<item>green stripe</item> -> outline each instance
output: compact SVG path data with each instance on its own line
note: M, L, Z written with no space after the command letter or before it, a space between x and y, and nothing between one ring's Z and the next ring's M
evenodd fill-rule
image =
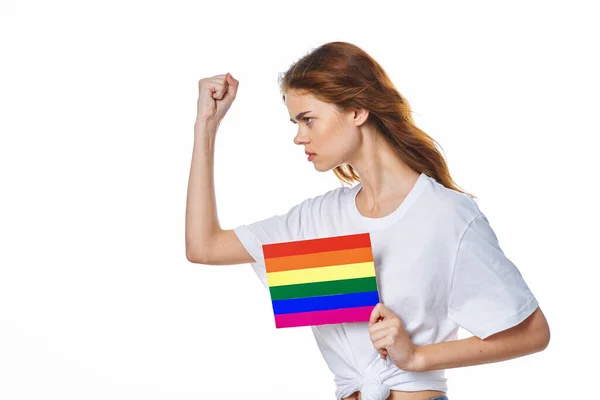
M309 297L360 292L377 291L376 276L369 277L309 283L286 285L270 287L271 300L278 300Z

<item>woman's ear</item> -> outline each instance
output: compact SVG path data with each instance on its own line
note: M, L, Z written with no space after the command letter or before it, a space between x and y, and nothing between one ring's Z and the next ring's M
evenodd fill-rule
M365 108L358 108L353 111L354 115L353 116L353 120L356 126L360 126L365 123L366 123L369 117L369 112L370 111Z

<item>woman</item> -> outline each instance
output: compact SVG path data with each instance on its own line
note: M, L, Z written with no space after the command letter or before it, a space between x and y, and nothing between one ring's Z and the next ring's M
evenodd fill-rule
M372 310L370 322L321 325L311 327L321 353L334 375L337 399L448 400L444 369L501 361L545 350L550 338L548 325L538 303L516 267L503 253L485 215L480 211L472 196L458 189L451 178L447 165L432 139L414 124L408 102L395 88L381 66L360 48L346 42L332 42L319 47L292 65L281 79L281 91L292 122L299 125L294 143L303 147L317 171L333 171L342 182L357 185L337 188L295 205L288 212L230 230L221 230L216 212L213 178L214 143L217 129L237 93L239 83L229 74L201 79L186 215L186 250L189 261L212 265L250 263L264 286L268 288L261 244L370 232L380 303ZM471 338L456 340L459 326L474 334Z

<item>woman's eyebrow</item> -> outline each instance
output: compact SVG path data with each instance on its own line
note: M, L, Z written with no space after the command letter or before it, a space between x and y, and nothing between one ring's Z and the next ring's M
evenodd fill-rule
M296 115L296 119L300 119L301 118L306 114L312 111L303 111ZM291 118L290 119L291 122L295 122L295 120Z

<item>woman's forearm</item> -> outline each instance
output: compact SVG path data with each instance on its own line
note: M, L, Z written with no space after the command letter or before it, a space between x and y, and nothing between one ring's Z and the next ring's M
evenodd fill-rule
M218 219L216 207L216 200L214 184L214 152L216 133L219 124L197 120L194 126L194 142L187 195L185 231L186 255L189 261L199 261L205 257L210 245L210 241L221 228Z
M533 314L520 324L507 330L499 332L483 340L475 336L463 339L436 343L427 345L417 346L415 358L415 371L425 371L447 369L503 361L523 356L544 350L548 345L550 338L549 327L540 307Z

